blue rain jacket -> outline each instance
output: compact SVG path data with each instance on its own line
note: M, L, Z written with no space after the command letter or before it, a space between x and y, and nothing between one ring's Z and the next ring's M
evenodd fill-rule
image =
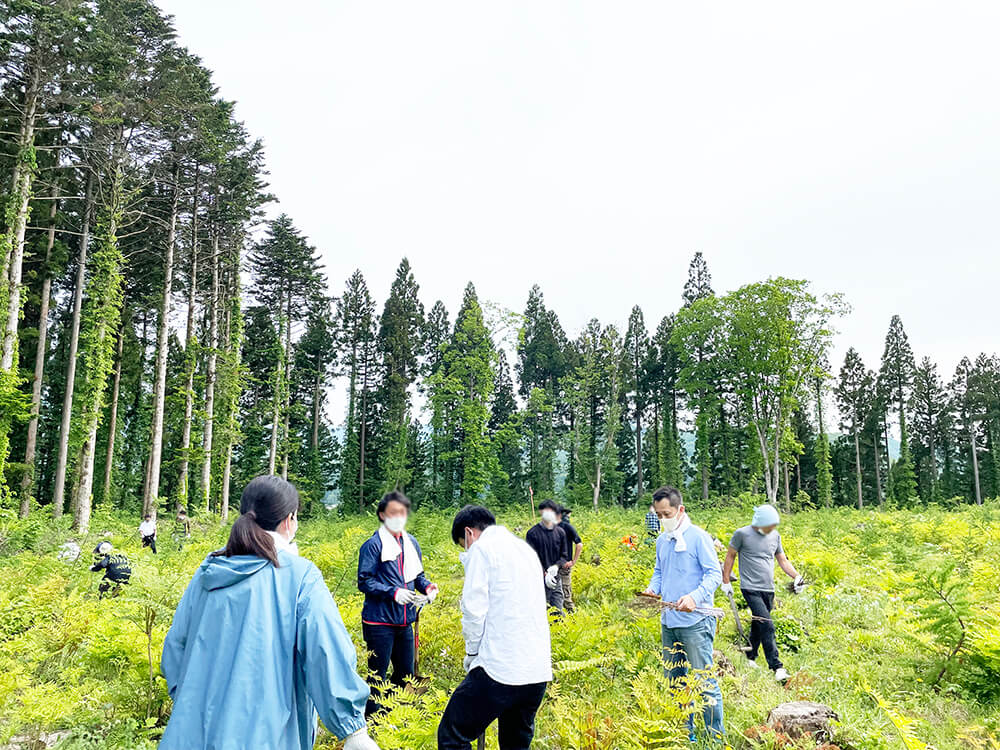
M394 597L398 588L407 588L424 594L431 582L423 572L409 583L404 582L402 554L396 560L381 562L382 542L377 530L359 549L358 588L365 596L362 612L362 621L369 624L403 626L411 624L417 618L417 608L413 605L401 605L396 603ZM422 552L415 538L408 534L418 555L422 562Z
M314 746L318 716L329 730L342 739L365 726L364 711L370 688L356 673L356 652L333 599L317 567L309 561L279 549L279 568L256 556L208 557L199 567L182 598L164 643L161 670L174 703L172 714L159 746L160 750L244 750L252 748L275 750L308 750Z

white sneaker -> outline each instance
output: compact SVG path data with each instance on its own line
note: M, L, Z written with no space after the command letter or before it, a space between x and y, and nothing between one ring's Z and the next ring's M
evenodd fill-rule
M759 669L760 665L753 659L748 659L748 662L751 667L755 669Z
M783 667L776 670L775 674L775 678L780 684L785 682L790 678L789 673Z

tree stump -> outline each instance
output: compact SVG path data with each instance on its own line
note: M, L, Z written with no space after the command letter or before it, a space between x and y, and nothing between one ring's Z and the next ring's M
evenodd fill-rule
M816 739L830 739L830 720L840 720L833 709L823 704L810 701L795 701L782 704L772 709L768 716L768 724L773 728L786 734L792 738L797 738L809 733Z

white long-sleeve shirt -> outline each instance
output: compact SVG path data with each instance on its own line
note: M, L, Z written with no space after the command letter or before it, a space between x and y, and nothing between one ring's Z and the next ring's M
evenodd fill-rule
M464 562L465 578L461 604L463 633L467 654L475 654L471 668L482 667L491 678L505 685L525 685L552 681L550 632L545 598L543 578L539 573L538 557L529 545L502 526L490 526L484 530L478 540L472 545Z

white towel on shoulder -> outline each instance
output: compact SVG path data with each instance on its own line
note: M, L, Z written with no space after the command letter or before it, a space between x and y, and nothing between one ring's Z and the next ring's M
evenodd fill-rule
M686 513L680 524L673 532L665 532L669 538L675 539L675 551L680 552L686 551L687 549L686 541L683 535L686 530L691 527L691 523Z
M409 534L402 532L402 549L395 536L382 525L378 532L382 544L381 561L386 562L396 560L402 552L404 556L403 563L403 575L405 583L410 583L423 572L422 563Z

